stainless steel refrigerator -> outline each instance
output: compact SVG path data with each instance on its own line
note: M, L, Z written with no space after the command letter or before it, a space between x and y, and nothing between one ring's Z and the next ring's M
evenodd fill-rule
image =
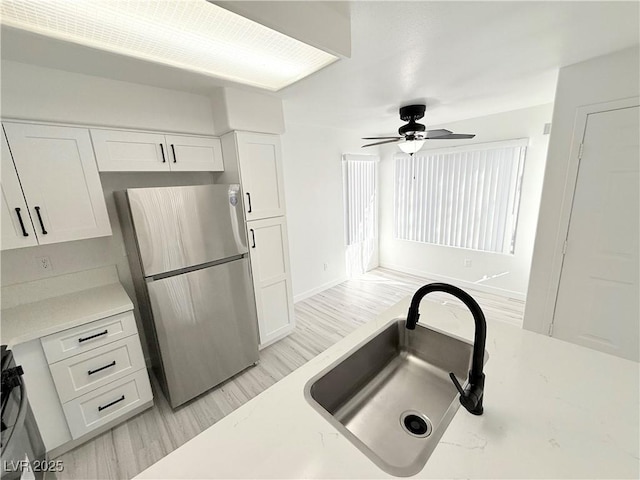
M241 194L238 185L205 185L197 186L129 189L115 194L138 302L153 366L165 394L173 408L195 397L258 361L257 317L252 282L250 276Z

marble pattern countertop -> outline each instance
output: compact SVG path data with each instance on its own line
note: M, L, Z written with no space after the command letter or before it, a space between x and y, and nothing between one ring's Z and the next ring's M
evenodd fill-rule
M1 320L0 341L9 348L20 343L24 343L48 335L96 320L128 311L133 309L133 304L120 283L111 283L47 298L29 303L25 303L9 308L1 309Z
M418 478L638 478L640 474L639 429L639 364L534 333L506 324L488 319L487 351L491 357L486 365L485 414L477 418L460 408ZM138 475L137 479L262 478L385 478L389 477L317 413L305 400L303 390L307 381L371 334L383 328L394 318L404 316L410 301L406 298L374 320L354 332ZM426 298L421 305L421 322L469 339L473 338L473 322L469 313L453 306L434 303Z

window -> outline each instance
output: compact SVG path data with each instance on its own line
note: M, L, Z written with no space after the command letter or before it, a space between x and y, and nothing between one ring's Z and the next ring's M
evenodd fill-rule
M352 276L364 273L374 266L375 261L374 257L377 234L377 204L376 200L377 168L378 156L366 155L344 154L343 161L344 196L345 220L347 275Z
M395 236L399 239L498 253L514 253L518 210L527 139L472 145L441 150L420 151L412 156L397 154L395 164Z

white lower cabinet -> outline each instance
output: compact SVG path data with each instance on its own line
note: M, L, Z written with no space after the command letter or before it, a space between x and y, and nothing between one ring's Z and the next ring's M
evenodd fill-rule
M61 402L65 402L144 368L145 362L138 335L134 335L118 341L61 361L50 366L51 371L58 393Z
M22 365L30 403L47 451L54 451L58 454L76 446L153 404L153 396L139 337L132 310L77 326L11 347L17 364Z
M248 239L259 326L261 349L291 332L295 325L295 321L289 261L289 252L285 217L275 217L247 222Z
M152 399L152 393L146 370L140 370L135 373L101 387L64 404L63 407L72 437L75 439L110 422L144 404Z

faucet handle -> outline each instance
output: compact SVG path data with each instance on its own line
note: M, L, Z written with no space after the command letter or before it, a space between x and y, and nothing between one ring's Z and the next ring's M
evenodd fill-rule
M482 415L483 411L483 400L484 378L484 374L480 379L479 384L471 384L467 387L467 391L464 390L453 372L450 372L450 377L460 395L459 399L462 406L463 406L471 413L475 415Z
M465 392L463 388L459 382L457 378L453 372L450 372L449 375L454 385L460 394L461 396L465 396Z

